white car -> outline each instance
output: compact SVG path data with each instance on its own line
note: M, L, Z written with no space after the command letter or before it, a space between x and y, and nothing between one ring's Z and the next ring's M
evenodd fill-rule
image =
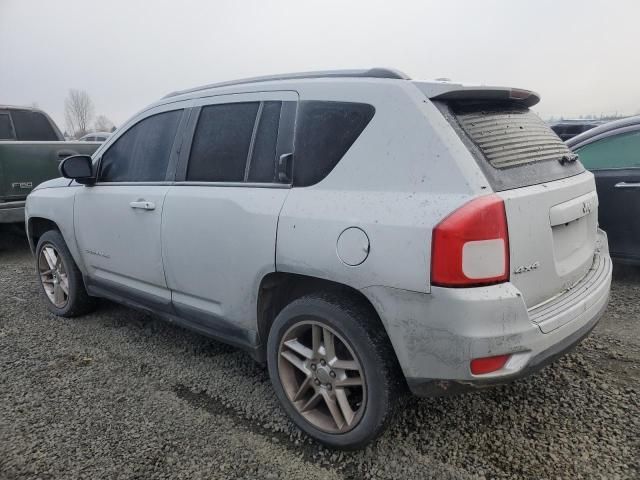
M152 312L178 324L245 349L267 364L276 394L293 421L308 434L331 447L358 448L382 432L398 394L407 387L416 395L444 394L510 381L536 370L580 341L597 323L607 304L612 274L606 236L598 229L595 178L529 108L540 100L534 92L517 89L415 81L396 71L373 69L261 77L172 93L134 116L91 156L69 157L61 165L62 178L42 184L27 198L26 227L36 259L39 279L48 308L59 316L86 314L99 296Z
M94 132L87 134L78 139L78 141L95 142L103 142L107 140L111 135L111 133L109 132Z

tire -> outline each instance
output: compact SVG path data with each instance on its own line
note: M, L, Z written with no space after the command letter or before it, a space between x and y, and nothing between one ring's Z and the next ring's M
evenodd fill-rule
M326 446L347 450L360 448L370 442L383 432L391 415L401 377L396 358L384 329L380 326L372 308L356 298L346 295L327 293L306 296L293 301L278 314L270 330L267 345L267 359L270 378L278 398L287 414L300 429ZM331 337L336 354L332 355L324 346L331 345ZM314 342L314 334L323 340ZM349 370L358 366L359 371ZM358 377L363 386L358 386ZM343 407L345 400L349 408Z
M74 317L89 313L95 306L95 299L89 296L85 288L82 276L60 232L55 230L50 230L43 234L38 241L36 249L36 273L47 308L54 314L64 317ZM58 266L55 268L51 268L53 264Z

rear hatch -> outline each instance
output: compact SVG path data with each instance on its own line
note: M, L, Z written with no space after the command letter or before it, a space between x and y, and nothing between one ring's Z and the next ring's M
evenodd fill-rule
M449 121L475 158L495 192L503 198L508 221L511 281L521 292L528 308L539 305L567 291L585 276L592 264L596 245L597 225L597 198L593 176L585 170L573 154L550 128L521 101L511 98L492 99L485 89L483 99L464 98L434 98L434 102Z

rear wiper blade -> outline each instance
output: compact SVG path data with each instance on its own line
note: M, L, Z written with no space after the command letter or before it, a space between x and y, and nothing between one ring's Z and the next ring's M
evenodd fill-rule
M563 165L576 162L579 158L577 154L573 153L569 154L564 155L558 160L561 165Z

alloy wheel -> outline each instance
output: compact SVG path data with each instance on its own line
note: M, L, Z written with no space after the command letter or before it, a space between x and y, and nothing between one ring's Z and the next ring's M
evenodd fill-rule
M67 273L59 253L53 245L49 244L45 244L41 250L38 260L38 270L45 293L52 304L58 308L62 308L67 304L69 296L69 282Z
M337 332L325 325L315 321L307 320L298 323L291 327L281 339L278 354L278 370L281 383L289 399L300 415L317 428L328 433L344 433L354 428L360 421L366 406L366 380L360 362L349 344Z

